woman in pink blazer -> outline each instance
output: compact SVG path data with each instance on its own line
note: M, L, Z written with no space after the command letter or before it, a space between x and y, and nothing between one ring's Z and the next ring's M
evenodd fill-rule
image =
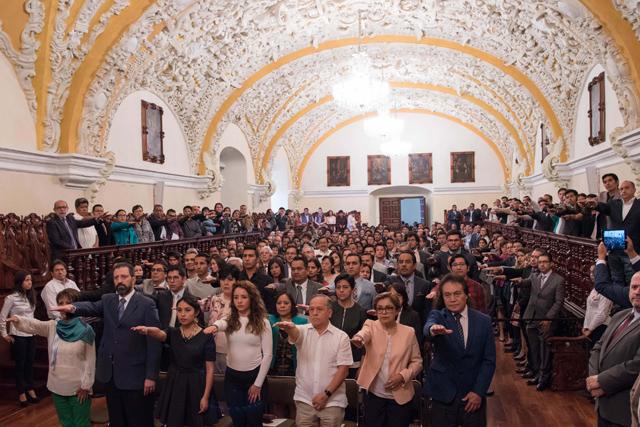
M364 324L362 330L355 334L352 341L355 346L367 348L356 383L366 391L364 401L365 423L366 427L406 427L411 423L412 407L411 402L414 395L412 381L422 370L422 359L414 329L396 322L401 305L397 297L388 292L384 292L375 296L374 305L378 317L377 321L367 320Z

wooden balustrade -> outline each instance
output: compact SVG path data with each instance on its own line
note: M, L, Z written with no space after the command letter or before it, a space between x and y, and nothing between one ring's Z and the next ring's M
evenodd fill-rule
M209 249L214 245L220 247L226 245L229 240L235 240L240 243L251 244L256 244L261 237L260 233L227 234L188 239L161 241L149 243L73 250L66 252L65 257L70 273L80 289L91 290L101 286L107 273L112 267L114 258L123 257L133 264L146 260L151 261L166 257L167 253L175 251L184 254L188 248L195 248L200 252L209 253Z
M509 240L517 240L522 242L527 248L540 247L550 253L554 264L554 269L565 278L565 307L578 317L583 317L587 297L594 285L593 281L590 276L590 269L597 257L597 241L587 239L540 231L492 222L485 222L484 225L491 233L499 231Z

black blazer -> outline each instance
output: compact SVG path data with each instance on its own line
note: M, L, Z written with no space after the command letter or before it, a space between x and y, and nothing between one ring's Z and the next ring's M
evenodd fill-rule
M98 236L99 242L99 246L101 247L113 245L115 244L113 238L111 230L111 224L103 221L101 221L94 226L96 230Z
M554 228L554 223L552 215L548 213L540 211L541 212L534 212L529 215L537 221L535 227L536 230L548 232L552 232Z
M164 239L170 239L171 233L168 227L168 223L167 219L161 219L152 214L151 214L146 217L151 226L154 236L155 240L158 241L162 239L160 237L162 232L163 226L165 229L165 233L167 237Z
M94 226L97 223L95 218L76 220L73 213L69 213L66 217L67 223L71 232L72 236L70 236L65 225L60 217L55 216L46 222L46 229L51 251L52 260L59 259L62 257L64 251L80 247L77 236L77 229Z
M174 327L180 326L176 316L176 324L170 326L169 323L171 318L173 303L173 297L171 292L167 290L159 290L153 298L155 301L157 306L160 324L160 329L166 330L169 326ZM198 322L202 327L204 324L204 316L201 310L198 318ZM185 284L185 288L183 296L190 296L195 299L198 299L188 292Z
M631 208L624 220L622 218L622 211L623 201L620 199L612 199L607 204L599 203L597 209L600 212L608 216L610 221L609 228L613 230L624 229L633 242L634 247L639 248L640 246L640 200L635 199Z
M427 300L426 297L433 289L433 283L417 276L414 274L413 284L414 284L413 300L410 305L413 310L419 314L422 324L423 324L432 308L431 300ZM403 280L399 275L391 276L388 284L394 282L404 284Z
M134 291L121 319L118 321L118 312L119 297L116 293L105 294L98 302L78 302L74 303L76 315L90 317L102 317L104 324L103 335L97 356L96 379L104 384L112 380L117 388L123 390L143 390L145 379L157 380L158 376L161 348L161 343L149 336L143 336L131 330L132 327L142 325L147 326L160 327L157 309L153 300L139 293Z
M406 309L402 309L400 314L399 323L414 328L417 340L420 346L421 350L423 345L424 339L422 328L423 328L423 322L419 314L410 307Z
M377 283L384 282L388 280L388 275L376 270L372 270L372 282Z

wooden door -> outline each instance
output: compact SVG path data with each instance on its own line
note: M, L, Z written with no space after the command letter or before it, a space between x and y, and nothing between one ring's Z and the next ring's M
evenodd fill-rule
M401 209L400 198L379 198L379 210L380 224L385 225L392 229L399 229L401 225Z

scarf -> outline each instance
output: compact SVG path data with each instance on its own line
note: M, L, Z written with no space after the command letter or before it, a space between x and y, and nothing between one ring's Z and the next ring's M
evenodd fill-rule
M56 332L58 337L64 341L69 342L73 342L81 340L90 345L93 344L95 337L95 333L91 326L87 324L78 317L67 320L61 320L56 323Z

